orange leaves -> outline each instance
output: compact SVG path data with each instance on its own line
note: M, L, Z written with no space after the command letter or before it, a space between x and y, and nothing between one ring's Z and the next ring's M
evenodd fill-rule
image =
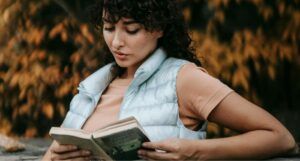
M282 40L285 41L292 41L292 43L294 46L294 48L297 47L297 44L300 38L300 11L294 11L288 16L291 18L286 20L289 22L285 28L283 29L282 34Z
M61 72L59 66L55 65L51 66L48 66L50 67L46 68L43 74L43 76L41 76L41 79L47 84L56 84L60 82L61 80Z
M223 5L224 6L228 6L229 0L209 0L208 3L208 4L210 7L219 8Z
M267 21L268 20L272 17L274 13L271 7L266 6L264 7L260 7L259 10L260 8L260 13L261 13L265 21L266 20Z
M279 46L279 58L282 60L287 59L288 61L292 61L293 57L294 54L293 49L290 45L286 44L283 44Z
M208 37L204 39L200 45L201 45L201 48L199 48L198 52L202 53L201 56L203 56L206 61L207 59L207 63L215 67L211 70L213 73L214 74L221 73L223 67L221 62L225 60L223 60L218 59L220 58L222 59L220 56L224 50L224 46L221 44L213 40L212 38Z
M37 50L32 51L31 55L29 56L29 60L30 62L37 61L42 61L46 59L46 51L45 50L41 50L37 49Z
M278 60L287 60L292 61L293 56L294 54L291 45L276 42L275 40L267 41L267 38L262 33L259 28L256 33L249 30L238 31L234 33L234 35L229 45L220 42L209 34L203 34L193 30L192 35L193 40L195 40L194 45L197 50L198 56L204 59L204 64L207 69L214 75L229 82L231 82L233 87L240 87L247 92L250 88L250 81L251 77L248 64L249 60L253 60L254 66L256 72L261 73L266 72L270 79L275 79L276 75L276 67Z
M13 75L11 81L9 82L9 86L12 87L18 86L17 85L20 79L20 74L17 73Z
M4 134L8 134L11 130L12 129L12 125L10 121L4 118L2 118L0 122L0 128L1 126L0 131L0 133Z
M37 130L35 127L30 127L26 129L25 134L24 136L28 138L31 138L36 136L38 131Z
M64 104L60 103L58 103L56 107L60 116L63 117L65 116L66 112L66 110Z
M65 42L66 42L68 38L67 29L66 30L64 22L60 22L62 23L58 23L55 27L54 26L51 30L49 34L49 38L52 39L56 37L58 35L60 35L62 41Z
M184 18L186 22L190 22L191 20L191 12L190 8L186 7L187 8L184 8L182 13L183 13Z
M23 38L30 44L32 44L36 46L40 45L44 38L45 34L45 29L41 29L33 27L31 28L26 32L24 32L23 36L24 36Z
M72 54L70 58L70 61L75 64L78 64L82 58L81 54L78 52L76 52Z
M4 89L4 84L0 84L0 93L3 93L5 88ZM0 72L0 76L1 78L1 74Z
M0 18L1 22L2 26L3 25L7 22L8 22L9 18L10 18L10 14L9 10L5 10L1 16L1 20Z
M90 32L87 24L83 24L81 25L80 26L80 30L82 34L89 42L89 43L93 44L91 43L95 43L94 37L93 36Z
M225 16L223 11L219 10L217 10L216 12L215 10L215 15L214 15L216 20L221 23L224 23L225 19Z
M48 119L52 119L53 117L54 112L54 108L52 104L50 103L45 103L44 105L43 103L42 109L41 107L42 112Z
M91 27L86 23L68 16L64 11L57 10L57 4L50 1L22 1L0 0L0 95L6 98L4 99L0 98L0 105L5 107L0 109L0 122L6 121L10 126L4 127L0 124L0 130L5 130L8 134L13 129L20 129L18 120L26 118L22 124L29 128L25 131L19 131L18 134L33 137L41 134L43 130L37 129L39 123L38 121L42 115L45 122L53 121L57 122L64 117L69 103L70 96L76 93L79 82L92 71L99 67L100 62L98 57L96 57L103 45L98 39ZM79 5L80 12L87 7ZM79 7L70 6L71 10L75 10ZM83 4L88 5L88 3Z
M64 117L66 112L65 107L62 103L58 103L55 105L54 103L46 102L42 105L41 111L42 113L45 117L47 117L45 118L50 120L54 118L55 111L58 111L58 114L62 117Z
M280 15L282 16L284 13L286 9L286 5L284 1L282 1L278 2L278 4L277 9Z
M292 17L295 27L299 27L300 25L300 11L295 11L295 13L294 11L292 15L294 16Z
M70 93L72 88L72 83L71 85L70 80L68 80L66 81L56 89L55 94L57 98L62 98L66 95Z
M0 13L2 13L4 14L0 17L2 17L5 24L9 22L10 20L15 18L16 17L15 12L16 12L22 8L21 4L20 2L16 2L14 3L10 1L6 0L1 0L0 5Z
M44 38L45 32L45 30L43 29L37 29L32 31L31 39L32 43L36 45L36 46L40 45Z
M18 111L18 115L30 115L31 112L30 107L28 104L25 104L20 106Z
M227 7L230 1L228 0L211 0L207 1L208 3L208 5L210 9L214 9L215 13L214 11L214 17L211 19L218 21L216 22L224 23L225 19L225 15L222 9L220 8L224 7L222 6Z
M258 59L256 58L260 55L256 53L260 52L256 50L258 49L255 48L255 46L248 44L246 44L244 48L244 52L242 53L244 53L246 58L247 58Z
M36 83L36 79L40 77L43 73L43 69L42 68L39 64L35 63L32 63L30 68L28 68L29 65L27 61L23 61L26 62L26 63L21 66L24 67L24 70L20 71L14 71L8 72L6 73L4 78L7 78L3 80L7 81L5 82L9 82L9 86L12 88L17 87L21 89L21 91L31 86L34 86ZM29 69L30 72L26 72L26 68ZM13 72L15 73L12 73Z
M69 22L68 19L66 19L61 22L57 24L50 30L49 34L49 38L52 39L56 37L56 36L60 36L60 38L62 41L63 42L67 42L69 38L73 37L75 41L76 44L85 44L85 40L86 41L90 44L91 44L95 43L95 39L93 35L90 30L89 26L86 24L78 24L78 26L73 26L73 22ZM78 28L79 31L76 33L70 33L69 28L72 27Z
M273 80L275 79L276 73L275 68L271 66L268 66L267 68L267 72L270 78Z
M237 68L233 75L232 79L232 83L234 87L236 87L240 86L247 91L249 91L249 78L250 74L248 68L244 67L241 67Z

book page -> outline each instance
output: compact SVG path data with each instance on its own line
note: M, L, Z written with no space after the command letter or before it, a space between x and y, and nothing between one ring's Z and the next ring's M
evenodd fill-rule
M130 124L137 122L137 120L133 117L130 117L120 120L117 121L109 124L103 127L102 128L95 131L92 133L100 133L107 130L120 127Z
M137 154L137 150L141 147L142 143L149 140L145 134L137 127L132 128L108 135L100 137L93 136L93 138L98 145L110 156L114 159L117 160L133 160L140 159Z
M77 129L68 128L58 127L52 127L49 132L50 136L53 134L66 135L75 136L79 138L88 139L92 138L91 137L91 134L83 130Z
M98 137L100 137L121 131L132 128L137 127L147 136L146 133L142 127L137 120L133 117L129 117L124 119L123 119L108 125L104 127L93 132L93 136L97 138Z

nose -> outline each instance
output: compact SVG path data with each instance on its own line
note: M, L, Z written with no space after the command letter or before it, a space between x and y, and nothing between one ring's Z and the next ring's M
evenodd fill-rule
M117 49L117 50L124 46L125 42L124 44L124 38L121 32L120 31L116 31L113 38L112 43L113 48Z

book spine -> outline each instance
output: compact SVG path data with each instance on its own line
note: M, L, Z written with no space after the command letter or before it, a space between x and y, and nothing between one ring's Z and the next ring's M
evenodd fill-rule
M101 160L106 161L112 161L113 159L108 155L106 153L94 140L92 135L91 140L91 141L93 144L97 149L98 150L96 155L97 159L101 159L99 160L103 161Z

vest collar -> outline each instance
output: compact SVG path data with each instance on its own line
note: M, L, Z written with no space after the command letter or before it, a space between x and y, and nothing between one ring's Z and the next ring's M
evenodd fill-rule
M110 63L100 69L88 77L79 84L79 86L78 90L85 93L94 95L98 95L102 93L103 92L114 77L112 73L111 74L111 70L112 66L116 63ZM156 71L157 71L160 66L166 58L167 56L165 52L162 48L158 48L137 70L134 75L134 78L130 86L136 87L143 83L145 81Z
M134 75L134 78L132 84L134 86L138 86L140 85L150 77L154 72L158 70L161 65L165 60L167 56L165 52L162 48L159 48L147 59L143 63L137 70Z
M111 69L114 64L115 63L110 63L101 68L94 73L89 76L79 84L78 90L87 94L97 95L98 94L103 92L107 86L112 80L113 78L113 74L111 73Z

